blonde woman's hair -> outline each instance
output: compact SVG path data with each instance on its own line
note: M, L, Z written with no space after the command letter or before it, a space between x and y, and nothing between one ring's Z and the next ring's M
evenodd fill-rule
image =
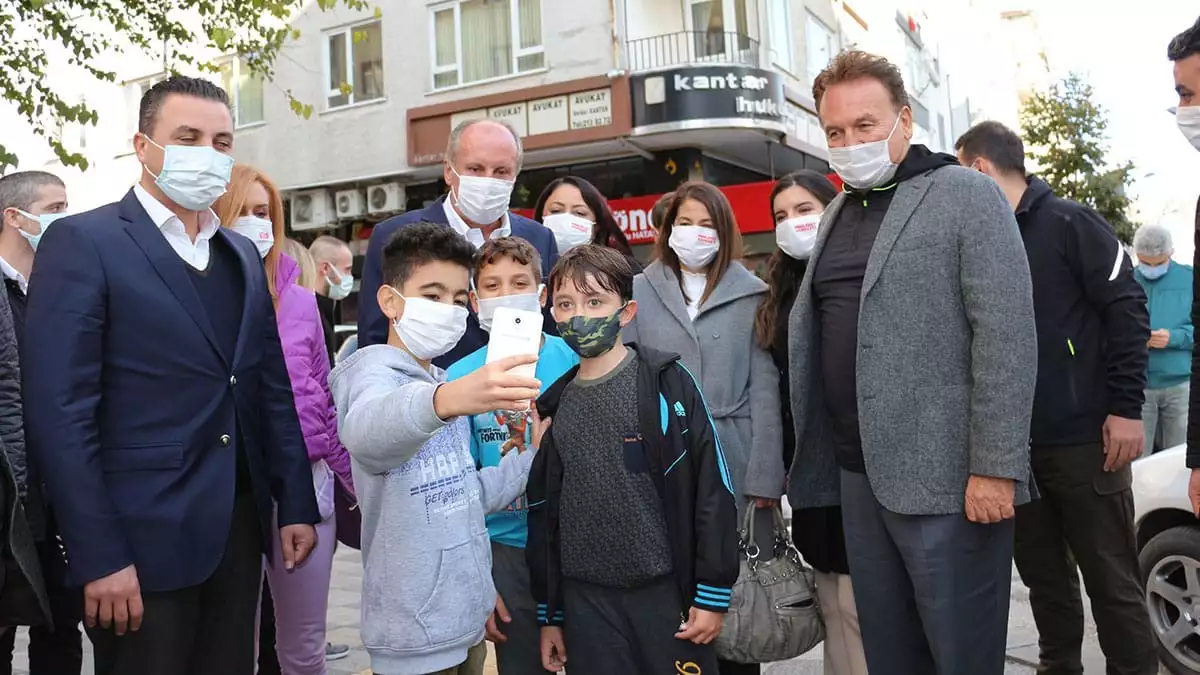
M316 264L307 247L292 238L285 238L283 245L283 252L297 262L300 270L300 275L296 283L300 286L315 291L316 283Z

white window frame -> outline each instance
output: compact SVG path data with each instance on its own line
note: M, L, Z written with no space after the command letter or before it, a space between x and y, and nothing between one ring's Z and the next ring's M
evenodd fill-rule
M810 26L814 25L820 28L825 36L830 60L837 54L836 33L823 21L810 11L806 11L805 42L805 73L806 81L811 84L815 78L829 63L822 64L818 67L812 62Z
M795 74L796 68L796 58L792 27L791 0L768 0L767 15L771 55L773 63L788 73ZM774 44L777 36L782 36L786 42L782 45ZM775 15L782 12L782 16Z
M226 91L230 101L234 117L235 129L260 126L266 123L265 78L261 78L260 82L263 88L263 102L262 119L256 121L243 123L241 117L239 81L243 65L244 57L238 56L230 56L221 61L221 67L230 67L231 90ZM223 82L217 82L218 86L223 86Z
M119 156L133 152L133 137L139 132L140 118L140 102L144 93L142 89L144 84L147 90L170 76L168 72L163 71L151 75L127 81L124 85L127 103L131 106L132 110L125 116L131 126L127 131L124 149Z
M512 56L511 69L509 73L495 77L465 83L462 69L463 59L463 43L461 29L461 3L471 0L454 0L430 6L428 24L430 51L430 91L444 91L460 87L472 86L485 83L538 72L546 69L545 60L545 31L542 31L541 45L525 48L520 48L520 0L509 0L510 8L510 41ZM451 65L437 66L437 48L436 15L447 10L453 10L455 42L455 63ZM543 67L524 71L519 70L518 66L522 58L539 54L543 55ZM451 72L457 73L457 84L438 87L436 83L436 76ZM538 19L544 30L544 3L539 1ZM559 3L565 0L551 0Z
M324 94L324 110L329 111L342 109L379 101L386 100L386 75L380 96L359 101L354 91L355 83L355 64L353 56L354 32L374 24L378 24L381 43L383 38L382 19L373 17L372 18L323 32L322 53L324 82L327 88ZM331 81L331 58L332 54L330 46L331 38L339 34L344 35L345 50L346 78L345 82L351 89L350 94L344 94L340 88L329 88ZM346 96L348 103L332 107L329 103L329 99L338 96ZM381 45L381 59L387 56Z

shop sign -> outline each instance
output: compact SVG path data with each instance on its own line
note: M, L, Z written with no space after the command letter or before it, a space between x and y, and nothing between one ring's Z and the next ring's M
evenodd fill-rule
M611 88L601 89L571 94L571 130L577 130L612 125L612 113Z
M784 107L786 103L782 74L771 70L731 65L727 66L695 66L632 76L631 80L633 103L633 127L666 130L673 126L680 128L719 128L723 126L758 126L784 132Z
M523 137L608 126L612 125L612 99L611 88L604 88L565 95L514 103L483 109L477 109L460 112L451 116L451 129L466 120L486 118L507 122Z

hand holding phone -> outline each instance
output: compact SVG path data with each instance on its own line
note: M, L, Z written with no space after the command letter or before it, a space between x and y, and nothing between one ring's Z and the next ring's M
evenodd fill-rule
M541 337L542 317L540 313L500 306L494 313L485 362L489 364L508 357L532 355L536 358L541 346ZM509 370L511 374L532 378L536 375L536 361ZM521 408L509 412L516 412L528 410L530 401L526 400Z

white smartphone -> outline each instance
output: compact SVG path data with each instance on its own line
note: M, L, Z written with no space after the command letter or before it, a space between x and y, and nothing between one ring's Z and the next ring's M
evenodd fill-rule
M500 307L494 312L486 357L486 364L505 358L518 355L537 355L540 350L543 320L541 313L504 307ZM532 378L535 376L536 364L529 364L515 369L511 372Z

